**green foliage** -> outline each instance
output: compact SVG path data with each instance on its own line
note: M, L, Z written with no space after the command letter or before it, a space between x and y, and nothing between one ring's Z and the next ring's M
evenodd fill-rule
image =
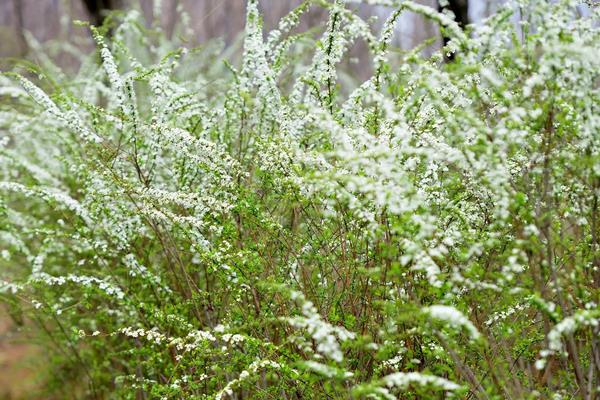
M16 319L33 327L48 350L49 393L62 393L70 384L73 398L248 399L412 399L471 398L480 399L597 398L600 383L599 322L600 60L599 10L572 2L521 1L509 4L484 22L463 31L449 16L410 1L371 0L395 10L378 33L343 1L306 1L281 21L279 28L265 36L256 0L249 0L243 52L239 60L214 42L197 49L182 48L179 39L167 39L157 26L146 28L135 10L113 15L105 27L91 29L99 51L83 57L78 73L59 72L47 56L33 75L22 69L0 75L0 295ZM452 40L429 58L418 49L404 54L390 52L394 27L406 9L435 21ZM339 78L337 67L354 41L365 40L372 55L373 77L355 86ZM299 19L313 7L327 7L330 15L319 36L296 32ZM186 38L185 22L173 37Z

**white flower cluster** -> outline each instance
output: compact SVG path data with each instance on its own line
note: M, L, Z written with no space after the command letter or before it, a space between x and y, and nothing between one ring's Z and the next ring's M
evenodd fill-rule
M76 113L71 111L67 112L63 112L46 94L46 93L27 79L19 75L15 75L15 77L23 87L25 90L44 110L68 127L78 133L83 140L98 143L102 142L102 138L95 133L89 130L83 123Z
M334 367L317 362L310 360L303 363L304 366L312 371L313 371L320 375L324 376L328 378L342 377L343 379L347 379L353 377L354 375L353 373L348 371L344 371Z
M338 340L342 342L349 340L354 339L356 335L342 327L332 325L323 319L314 306L313 303L305 299L304 295L298 292L292 292L292 300L296 300L301 304L303 316L297 316L286 319L293 327L306 330L308 333L317 344L316 351L321 354L337 362L343 362L343 354Z
M424 374L416 372L398 372L384 377L383 380L386 386L390 388L394 387L401 388L406 388L411 385L427 386L430 385L439 388L443 390L452 391L459 389L460 385L443 378L437 376Z
M121 288L96 277L90 276L70 274L65 276L53 276L43 272L39 272L35 274L32 274L29 279L29 283L43 283L49 285L61 286L70 282L85 287L96 287L110 296L114 297L118 300L121 300L125 298L125 293Z
M382 362L382 365L387 368L398 369L399 366L403 359L403 358L402 354L397 354L397 355L393 357Z
M469 319L461 312L454 307L441 305L435 305L424 308L424 312L434 319L442 321L453 327L466 329L469 334L469 337L473 340L479 339L481 335L477 329Z
M157 327L149 330L141 328L136 329L129 327L125 327L120 330L120 334L121 333L129 337L136 338L143 338L147 340L156 344L161 344L167 340L167 336L159 332Z
M560 355L564 353L563 339L567 336L572 335L577 330L583 327L598 327L600 320L600 313L596 310L589 310L580 310L573 315L565 318L562 320L551 329L547 336L548 347L540 351L540 358L536 361L535 365L537 369L543 369L546 365L548 358L554 355Z
M150 281L154 285L164 291L171 292L171 289L161 281L160 276L152 272L146 267L138 262L134 255L130 253L125 256L123 260L124 264L129 268L129 274L135 277L140 276Z
M484 322L487 327L491 326L500 321L506 320L508 317L526 309L528 304L520 303L506 309L502 311L496 312L492 315Z
M56 188L32 187L28 187L16 182L0 182L0 190L5 191L11 191L20 193L28 197L36 197L48 201L52 201L62 205L66 208L72 211L82 218L86 223L90 223L90 217L86 209L77 201L64 192L62 192Z
M244 370L239 374L238 378L231 381L227 383L223 389L218 392L215 396L215 400L223 400L229 396L233 396L233 389L243 383L243 382L254 375L250 374L255 374L262 369L272 369L277 370L281 368L281 366L279 363L269 360L257 360L251 364L248 368Z

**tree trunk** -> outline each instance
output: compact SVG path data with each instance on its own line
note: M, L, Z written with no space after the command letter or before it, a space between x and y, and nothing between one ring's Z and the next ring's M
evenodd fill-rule
M19 45L20 56L23 57L27 54L28 50L28 45L24 33L24 26L23 9L22 0L13 0L13 10L15 17L16 25L15 27L17 40Z
M106 15L106 11L116 8L116 0L82 0L90 16L91 22L96 26L100 26L104 21Z
M468 10L468 0L447 0L448 6L442 6L438 1L438 10L442 11L445 9L452 11L455 16L455 20L461 28L463 28L470 23L469 19ZM443 41L444 47L447 43L451 39L445 35L443 37ZM450 61L454 59L454 54L451 54L447 57L447 61Z

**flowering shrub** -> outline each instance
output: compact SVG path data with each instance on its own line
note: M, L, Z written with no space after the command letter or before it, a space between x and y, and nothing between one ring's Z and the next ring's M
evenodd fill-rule
M46 56L43 70L8 72L0 77L0 160L0 292L3 300L22 313L47 348L57 393L73 386L82 398L272 399L597 398L600 385L600 247L600 48L599 9L569 1L524 0L511 3L481 24L462 30L450 16L407 0L369 0L394 10L379 32L353 12L353 1L306 1L283 19L278 29L264 34L256 0L248 0L246 32L240 62L222 63L219 47L185 50L156 29L143 27L135 10L118 17L109 39L104 28L91 28L100 53L84 57L77 75L60 72ZM390 53L391 37L400 14L408 9L436 22L450 41L431 57L421 56L419 49L403 54ZM356 40L366 41L372 56L373 77L355 86L339 77L338 65ZM317 6L329 8L329 18L317 40L295 28L302 14Z

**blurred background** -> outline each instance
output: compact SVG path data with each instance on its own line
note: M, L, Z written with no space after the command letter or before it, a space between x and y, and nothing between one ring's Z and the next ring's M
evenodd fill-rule
M85 30L73 26L71 22L75 20L88 20L95 24L100 24L107 9L128 9L132 7L140 8L148 24L155 18L159 19L167 33L171 33L179 15L178 9L184 10L189 14L193 31L192 45L200 43L210 38L221 37L231 43L243 28L245 17L245 0L162 0L161 15L154 15L156 0L0 0L0 57L21 57L27 54L28 50L27 32L40 43L53 39L61 39L60 35L84 35ZM408 12L404 14L398 26L394 44L401 49L410 49L425 39L440 34L435 28L421 17ZM446 0L446 8L452 10L460 23L475 23L494 11L502 0ZM300 0L259 0L267 29L274 27L280 17L302 2ZM377 16L380 24L392 10L379 6L353 5L363 17ZM306 16L301 23L305 26L313 26L323 20L325 13L320 9ZM439 9L438 0L417 0L419 2Z
M147 25L157 19L168 35L172 35L183 10L189 15L191 31L186 40L190 47L200 44L212 38L220 38L227 44L231 44L239 38L244 26L246 0L163 0L159 13L154 0L0 0L0 69L9 69L16 59L27 58L34 62L39 55L35 49L51 42L72 43L78 47L92 51L94 47L88 30L74 25L73 20L87 20L99 26L109 10L127 10L133 8L140 10ZM45 398L36 395L36 387L44 378L44 366L39 365L41 349L32 344L18 319L8 309L0 309L0 400ZM432 45L423 50L428 53L442 45L443 40L437 28L418 15L408 12L403 14L396 30L393 44L400 49L408 50L427 39L432 39ZM495 11L503 0L447 0L444 6L453 12L461 24L476 23ZM302 0L260 0L266 30L276 26L280 18L299 4ZM384 7L352 4L363 18L375 17L374 26L380 27L392 10ZM321 8L316 8L302 18L300 29L317 26L326 20L326 11ZM66 55L57 61L62 68L77 69L77 60ZM369 75L369 67L357 62L354 69L359 80ZM360 43L351 50L351 56L359 60L366 47ZM416 0L424 4L439 9L438 0Z

